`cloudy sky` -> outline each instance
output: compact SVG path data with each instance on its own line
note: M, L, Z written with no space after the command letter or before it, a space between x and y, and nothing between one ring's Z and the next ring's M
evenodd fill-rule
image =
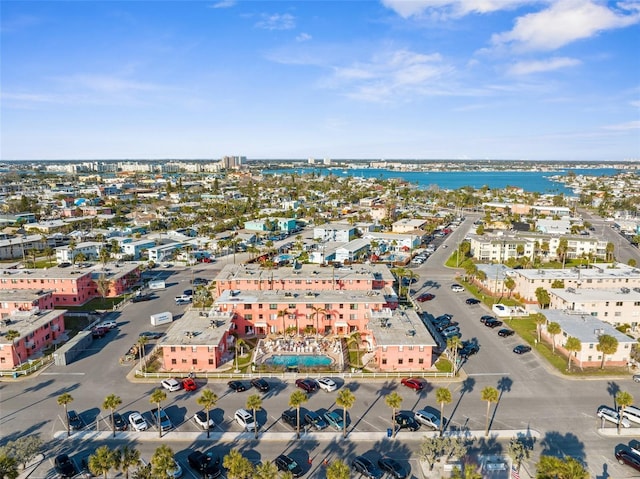
M528 0L236 1L56 1L2 0L0 31L0 159L220 158L225 155L243 155L249 158L451 158L613 161L640 157L640 1Z

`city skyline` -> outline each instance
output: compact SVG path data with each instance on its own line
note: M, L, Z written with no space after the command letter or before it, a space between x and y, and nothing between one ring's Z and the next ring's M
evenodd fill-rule
M612 161L640 158L640 69L638 58L640 2L489 0L477 3L459 0L385 1L377 2L107 2L2 2L1 45L1 160L64 159L165 159L212 158L240 154L251 159L306 158L502 159Z

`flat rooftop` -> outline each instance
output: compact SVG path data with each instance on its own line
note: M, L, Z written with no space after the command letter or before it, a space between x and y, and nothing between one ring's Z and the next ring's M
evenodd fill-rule
M31 289L0 289L0 302L6 302L10 303L12 302L23 303L36 301L40 298L48 296L55 292L55 291L51 289L49 290L35 288Z
M14 330L18 332L19 336L16 340L24 337L30 334L34 331L44 326L56 318L65 314L67 310L41 310L37 312L29 311L16 311L12 314L3 318L3 322L0 331L4 333L10 330ZM3 334L0 339L0 344L8 344L12 341L7 340Z
M354 291L336 290L305 291L301 290L297 291L283 290L225 290L215 301L216 305L268 303L286 303L293 304L326 303L365 303L382 304L386 302L385 290L358 290Z
M225 331L228 331L234 314L232 312L226 313L217 312L213 310L206 312L187 310L179 320L173 322L162 338L156 343L160 346L196 346L200 345L213 346L220 344L224 335Z
M569 288L565 289L552 289L550 293L568 302L576 303L595 302L618 301L626 301L640 302L640 288L597 289L581 288Z
M565 311L557 310L542 310L541 313L551 322L557 322L565 333L569 336L575 337L583 343L598 343L598 335L605 334L615 337L620 344L629 343L636 343L636 340L620 332L608 323L588 314L571 314Z
M372 312L371 318L366 327L372 332L377 346L429 346L436 347L437 345L435 341L425 326L415 310L409 309L404 310L398 309L395 310L385 309L381 311Z
M589 268L541 269L525 269L515 270L515 273L531 280L539 280L550 279L548 280L563 279L582 280L619 279L632 279L640 280L640 269L619 263L614 266L602 263L602 264L593 265Z
M92 264L86 267L80 265L76 265L65 267L53 266L53 267L30 269L0 269L0 279L27 279L31 280L44 279L77 279L83 276L90 274L93 279L98 279L103 273L107 279L115 279L124 276L139 267L138 263L129 262L124 263L109 263L103 268L103 264Z

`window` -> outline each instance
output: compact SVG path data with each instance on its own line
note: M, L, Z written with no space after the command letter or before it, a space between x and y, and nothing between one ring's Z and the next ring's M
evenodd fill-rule
M277 310L277 304L269 304L269 309L272 310Z
M192 361L192 365L197 365L198 362L196 358L193 358Z
M247 314L243 317L245 317L245 320L250 321L254 320L253 319L252 314Z
M247 304L246 302L243 306L243 309L247 310L251 310L252 308L252 304Z
M617 301L616 304L616 306L623 306L623 302L621 301Z
M325 304L324 307L324 309L329 310L333 309L332 308L332 304Z
M382 365L386 365L387 364L387 360L388 359L384 358L382 360Z
M352 310L356 310L358 309L358 305L356 304L350 304L350 308L348 308Z
M415 361L414 360L413 358L409 358L408 361L409 364L411 364Z
M339 309L344 309L344 304L339 304Z
M214 360L211 358L208 359L208 364L210 365L214 365Z
M184 358L182 360L181 358L181 363L183 364L187 364L187 360L188 359Z
M176 352L176 348L175 346L171 346L170 349L171 352Z
M192 346L191 351L194 353L198 352L197 351L197 346Z
M419 358L418 361L419 364L424 364L424 358Z
M403 364L403 359L401 358L398 359L398 364L401 365Z

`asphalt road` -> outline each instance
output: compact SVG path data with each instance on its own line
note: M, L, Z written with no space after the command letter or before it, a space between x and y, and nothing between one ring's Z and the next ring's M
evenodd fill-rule
M351 382L336 378L340 386L352 388L357 401L349 413L351 431L384 433L390 425L390 411L384 402L384 395L397 390L403 398L402 409L415 411L426 406L438 408L434 396L435 387L448 386L453 392L453 403L444 409L453 426L475 430L484 430L487 405L480 397L480 391L489 384L501 390L500 402L492 410L491 429L533 429L541 434L535 448L536 453L568 454L586 461L593 478L624 478L635 477L630 469L617 464L612 454L616 445L628 443L630 437L611 437L598 433L599 422L595 415L598 405L613 405L613 395L622 388L640 398L640 388L629 379L615 378L588 380L568 380L551 371L535 352L522 356L514 355L511 350L518 341L517 336L505 339L479 322L479 317L488 312L481 306L468 306L464 301L469 295L450 291L456 272L441 266L472 225L469 219L445 240L448 248L440 247L427 262L414 270L421 276L414 293L433 292L437 298L422 305L430 315L449 313L460 323L464 339L476 337L482 349L464 365L465 380L433 382L420 394L407 389L396 380ZM67 391L75 398L68 408L78 411L91 428L106 429L101 403L107 395L114 393L122 398L121 414L138 411L148 417L153 406L148 398L160 382L132 383L125 379L133 365L120 365L118 360L136 340L140 332L153 329L149 321L149 314L170 310L178 319L185 307L175 306L174 297L190 287L190 279L201 276L211 278L233 257L228 255L216 263L197 265L193 271L182 268L156 269L157 273L166 276L167 290L158 292L155 300L128 305L115 315L119 328L94 343L95 348L67 367L51 367L35 378L0 383L0 427L6 440L38 432L47 443L46 460L30 477L52 477L50 458L61 452L67 452L78 462L92 452L98 444L74 439L52 440L55 433L64 430L63 413L55 398ZM338 441L243 440L237 443L172 439L170 432L162 440L174 449L187 477L193 477L184 460L190 448L211 448L222 456L231 448L238 448L255 461L272 459L282 452L290 453L300 462L306 463L307 477L323 477L321 463L325 457L350 459L357 454L391 453L411 465L412 477L424 477L416 459L422 433L401 431L396 440ZM272 390L263 396L263 410L258 417L262 429L271 432L291 432L290 428L279 419L295 386L288 380L271 379ZM255 390L238 393L229 392L224 382L208 381L209 385L221 398L212 413L216 432L239 432L240 428L233 420L233 414ZM196 432L191 416L200 409L195 400L198 394L181 391L169 394L164 407L179 431ZM335 394L321 391L310 397L304 408L322 411L335 408ZM133 441L147 460L158 445L151 441ZM484 451L500 452L505 444L489 441L482 446ZM245 258L239 254L235 261L240 262Z

